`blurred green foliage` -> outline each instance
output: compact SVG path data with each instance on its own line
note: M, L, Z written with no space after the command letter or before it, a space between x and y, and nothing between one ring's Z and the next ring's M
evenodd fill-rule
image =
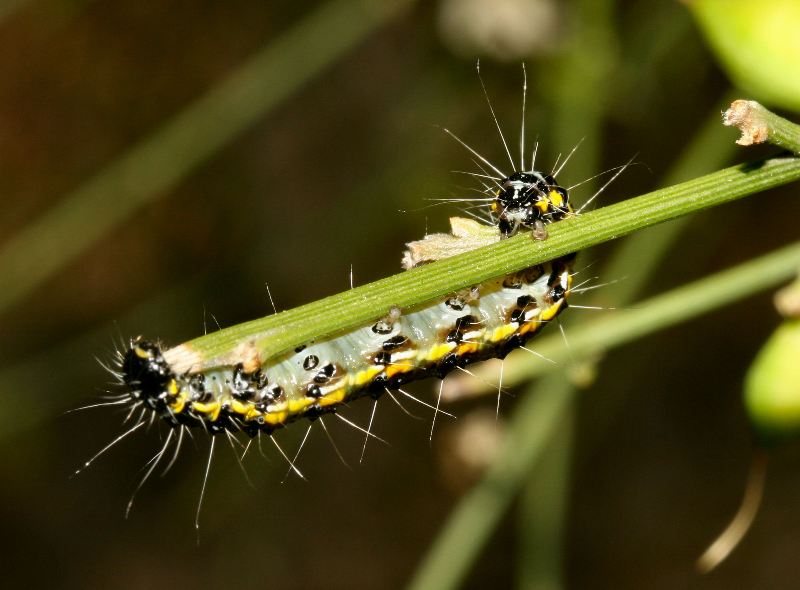
M694 0L688 3L711 47L733 81L753 98L771 106L800 112L800 33L800 4L794 0Z

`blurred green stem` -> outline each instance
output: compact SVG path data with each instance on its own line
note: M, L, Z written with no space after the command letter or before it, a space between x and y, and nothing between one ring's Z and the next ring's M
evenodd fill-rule
M509 426L508 435L497 459L480 482L460 501L409 585L411 590L427 590L433 588L440 590L455 588L463 581L474 558L485 544L488 536L518 491L520 483L526 479L558 425L558 418L571 403L576 393L562 374L552 374L541 382L535 395L526 397L514 414Z
M135 145L82 186L67 195L37 221L25 227L0 248L0 314L17 303L60 269L75 259L93 243L127 220L141 206L163 195L194 169L243 132L261 117L327 66L338 59L375 29L397 15L412 0L395 0L371 3L351 0L330 0L297 25L269 43L246 63L151 135Z
M570 160L570 173L573 178L588 179L601 170L600 145L603 137L601 124L612 88L608 81L612 76L616 61L617 44L615 39L613 21L615 2L611 0L577 0L569 34L572 40L569 51L544 70L539 82L541 87L549 89L544 96L550 101L553 114L550 136L561 146L580 146L580 155ZM590 180L582 186L590 195L595 181ZM560 156L561 162L568 154L563 152Z
M520 499L518 526L520 542L517 564L517 587L521 590L557 590L563 587L563 569L565 545L565 529L569 496L570 468L576 432L575 423L577 409L576 396L572 396L572 403L565 405L555 419L555 428L551 428L551 437L544 443L541 460L536 468L527 472ZM530 385L523 395L535 397L543 395L539 386Z

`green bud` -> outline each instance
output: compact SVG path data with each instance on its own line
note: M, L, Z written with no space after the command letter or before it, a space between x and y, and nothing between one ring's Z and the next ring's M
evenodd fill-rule
M761 350L749 370L745 380L744 397L746 408L752 424L760 441L766 444L772 444L800 433L800 320L788 320L778 327Z

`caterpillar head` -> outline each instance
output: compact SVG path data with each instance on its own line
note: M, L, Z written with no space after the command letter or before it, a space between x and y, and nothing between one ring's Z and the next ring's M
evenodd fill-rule
M498 227L504 236L514 235L521 227L532 228L537 221L547 224L562 219L572 213L567 190L559 185L552 176L534 171L530 172L515 172L501 182L491 206L492 213L499 218Z
M130 347L123 356L122 366L123 382L130 388L132 397L143 401L154 409L161 405L177 386L174 374L164 358L159 345L137 337L131 341Z

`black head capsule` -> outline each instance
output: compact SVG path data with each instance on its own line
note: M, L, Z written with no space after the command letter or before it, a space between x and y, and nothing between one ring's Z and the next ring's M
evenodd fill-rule
M559 185L553 177L536 171L530 172L515 172L501 182L491 207L493 212L498 218L498 226L502 234L507 237L516 234L522 226L531 230L538 220L546 224L562 219L572 212L568 197L568 191Z
M131 341L131 346L125 353L122 364L123 382L132 389L134 396L147 402L152 406L159 400L163 400L169 393L168 389L175 380L175 375L164 358L161 349L157 344L137 338Z

